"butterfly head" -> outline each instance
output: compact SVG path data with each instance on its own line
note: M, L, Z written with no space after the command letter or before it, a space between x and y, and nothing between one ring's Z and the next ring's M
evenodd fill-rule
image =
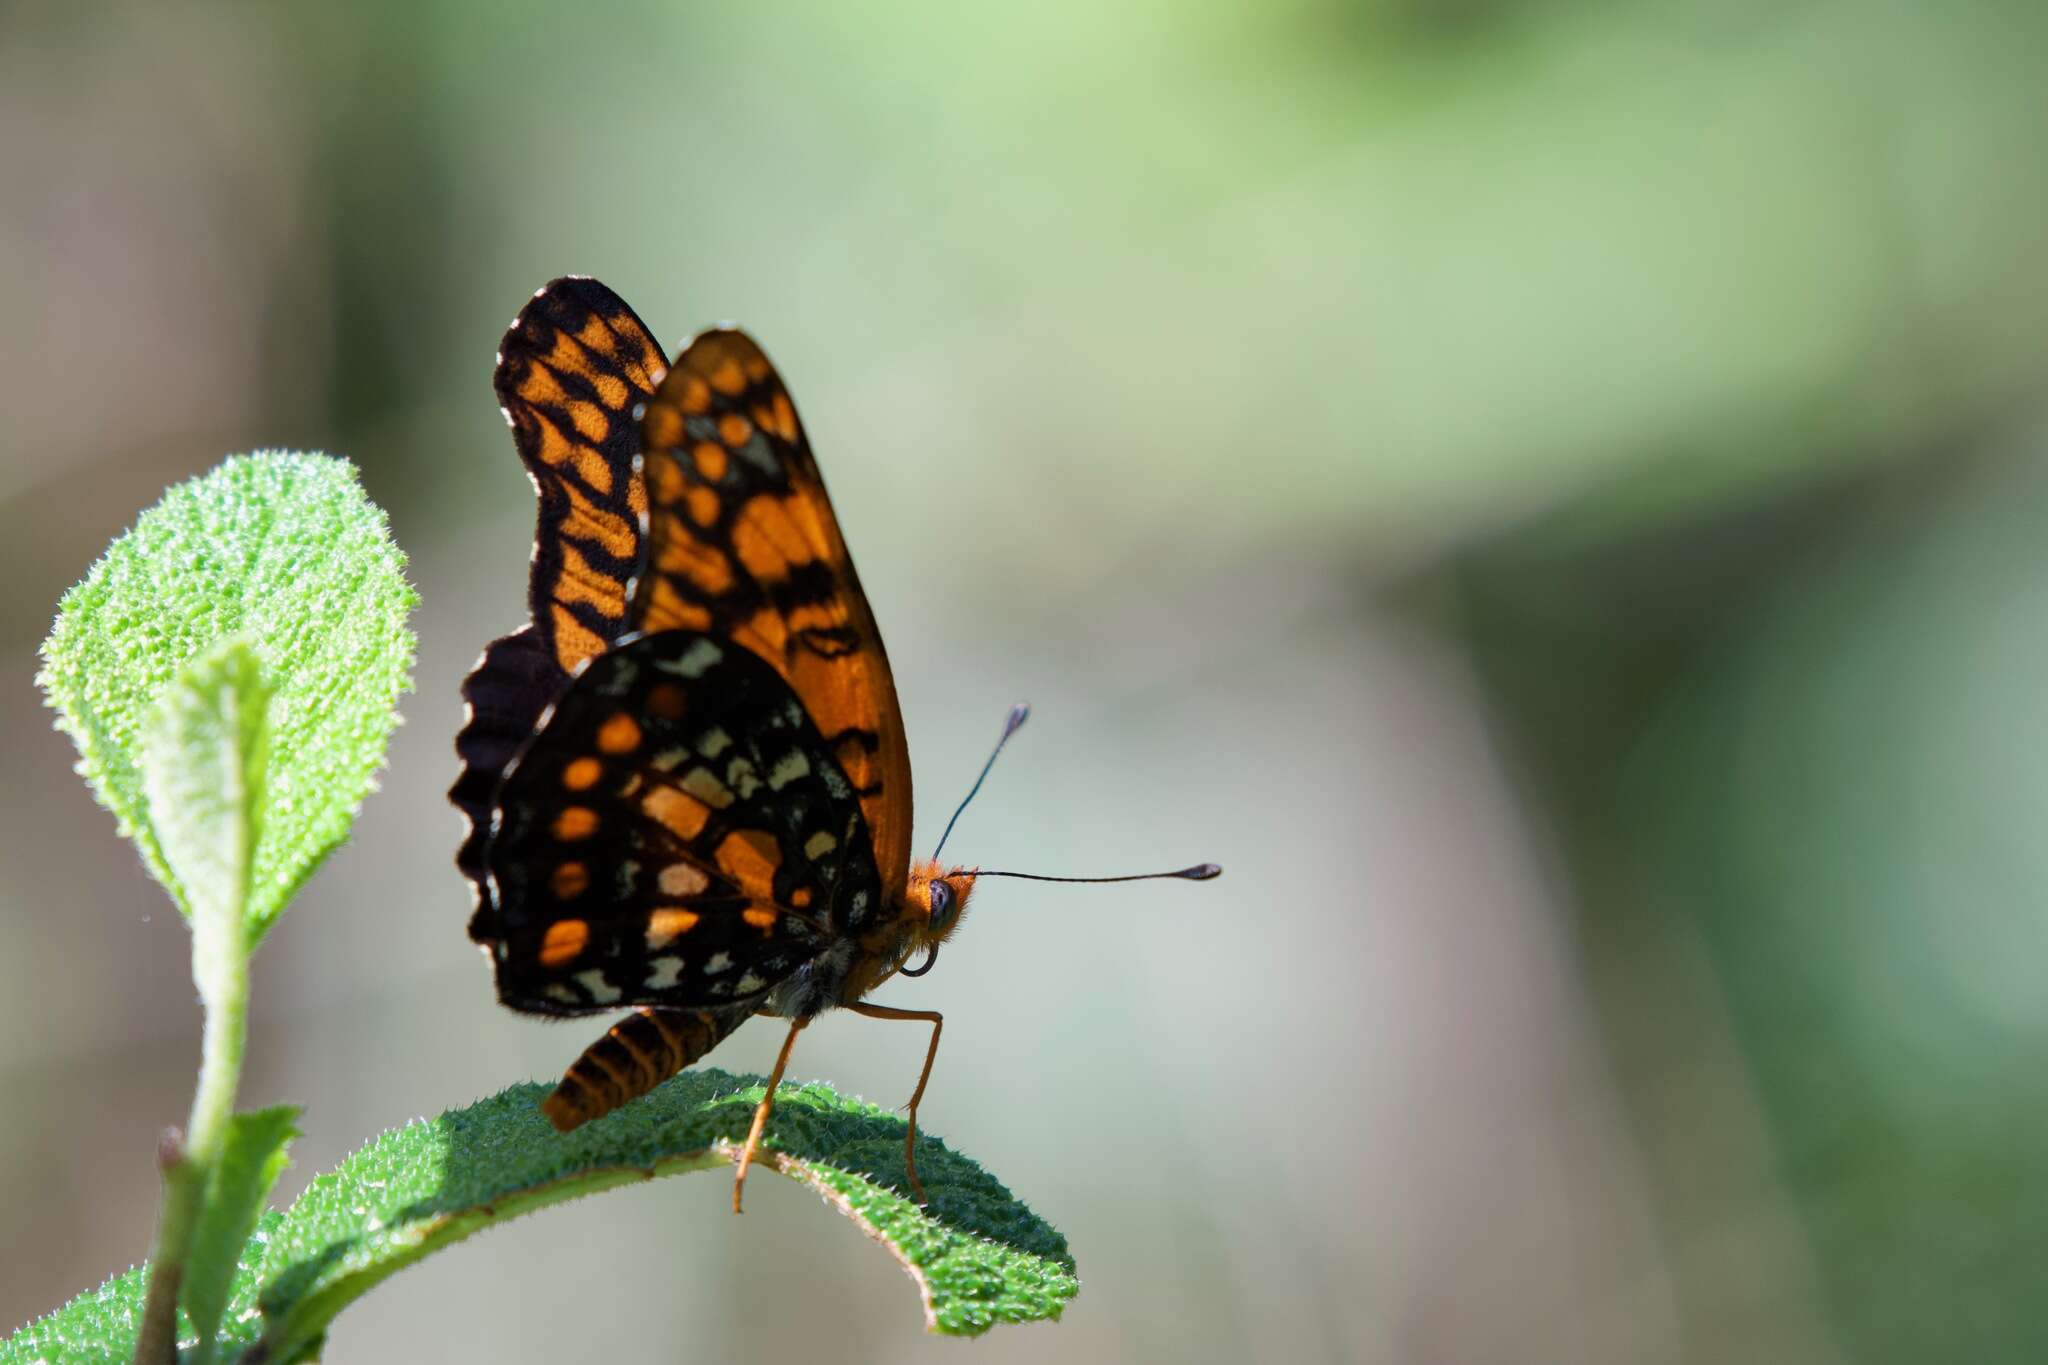
M903 953L894 969L906 976L921 976L935 964L938 949L958 928L978 878L988 876L1052 882L1099 883L1169 878L1204 881L1220 875L1221 867L1207 863L1169 872L1107 877L1064 877L1009 871L985 871L980 868L947 867L937 859L960 815L980 789L1002 748L1029 716L1029 706L1021 702L1012 708L999 739L972 787L947 824L932 858L911 868L904 903ZM916 967L901 965L922 950L924 956Z
M934 949L949 938L959 927L976 880L977 870L956 867L949 869L935 860L916 865L911 871L906 897L911 923L913 946L918 949Z

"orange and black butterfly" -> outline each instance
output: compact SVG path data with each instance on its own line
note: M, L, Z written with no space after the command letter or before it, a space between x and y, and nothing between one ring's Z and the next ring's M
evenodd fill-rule
M758 1013L792 1021L739 1163L734 1208L797 1032L830 1007L933 1025L925 1066L909 1106L906 1174L922 1202L914 1158L916 1111L937 1049L940 1015L870 1004L863 998L893 974L921 975L958 923L979 876L1012 875L911 860L911 778L904 730L886 655L789 394L762 350L737 329L701 332L667 365L647 328L619 297L593 279L568 277L542 288L515 319L501 347L494 383L540 503L526 626L490 645L462 687L470 716L456 743L464 768L449 795L470 823L457 860L477 898L469 932L493 961L500 1000L515 1010L560 1017L635 1008L574 1062L542 1108L557 1129L570 1130L652 1089ZM1219 870L1206 865L1164 875L1203 879Z

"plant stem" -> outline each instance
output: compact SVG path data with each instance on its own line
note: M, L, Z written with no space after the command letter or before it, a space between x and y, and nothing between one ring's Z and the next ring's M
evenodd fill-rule
M237 906L234 914L193 914L194 972L204 1007L201 1067L186 1136L164 1164L164 1193L147 1295L133 1359L134 1365L176 1365L178 1301L186 1258L229 1132L246 1042L248 975L245 929ZM208 1339L195 1345L193 1365L211 1365L218 1343Z

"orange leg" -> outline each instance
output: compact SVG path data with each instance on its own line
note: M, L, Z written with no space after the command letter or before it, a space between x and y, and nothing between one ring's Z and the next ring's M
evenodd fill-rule
M776 1060L763 1097L756 1109L745 1146L738 1162L733 1197L734 1214L742 1213L742 1191L749 1168L757 1152L766 1123L773 1109L775 1094L784 1074L796 1037L808 1023L808 1019L798 1019L793 1021Z
M936 1056L944 1018L939 1012L906 1010L862 1002L847 1006L853 1012L870 1018L922 1022L932 1024L932 1034L921 1074L908 1105L908 1123L905 1146L906 1167L911 1187L917 1203L924 1206L928 1201L916 1169L914 1149L917 1133L917 1110L929 1079Z

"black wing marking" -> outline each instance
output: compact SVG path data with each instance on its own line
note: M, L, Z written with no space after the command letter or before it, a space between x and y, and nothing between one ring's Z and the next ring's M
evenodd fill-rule
M875 921L881 911L880 880L859 799L834 755L782 677L752 653L697 632L669 631L626 639L585 665L506 773L494 805L483 860L485 895L470 932L493 951L501 1000L515 1009L571 1015L631 1005L726 1008L742 1006Z
M639 464L638 404L651 395L665 370L658 349L641 321L617 295L595 280L566 277L552 282L529 300L502 339L494 385L537 493L538 517L529 588L530 623L489 646L461 687L469 716L455 743L462 770L448 795L469 824L456 861L481 904L483 847L488 806L506 766L580 662L607 647L624 631L625 608L644 544L646 497Z

